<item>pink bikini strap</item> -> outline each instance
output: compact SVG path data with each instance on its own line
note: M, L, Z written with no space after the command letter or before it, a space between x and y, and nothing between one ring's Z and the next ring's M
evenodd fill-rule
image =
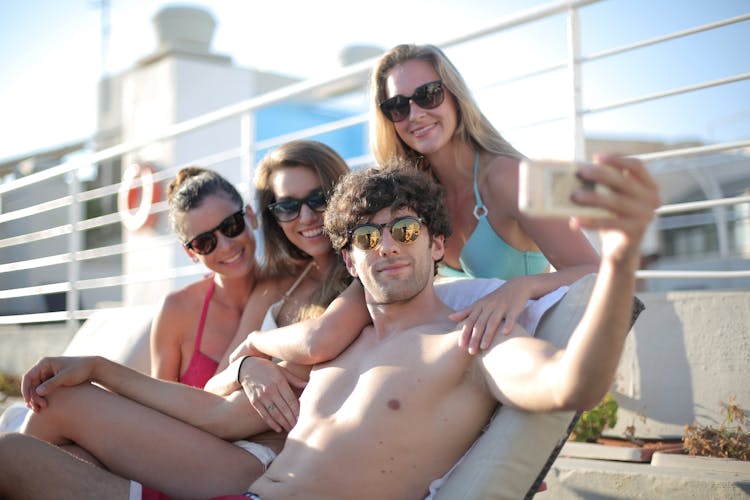
M215 288L215 281L212 279L208 290L205 296L200 319L194 347L195 351L200 351L201 340L207 315L209 304L213 293Z

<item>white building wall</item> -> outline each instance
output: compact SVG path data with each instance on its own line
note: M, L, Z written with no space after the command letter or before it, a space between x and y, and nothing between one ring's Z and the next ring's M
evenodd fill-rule
M165 127L249 98L253 91L252 71L228 65L224 58L196 58L188 55L168 54L149 64L136 68L123 77L122 108L122 140L126 141L145 137L159 132ZM189 133L172 140L150 145L127 155L122 168L133 162L150 162L159 170L186 166L197 158L238 147L240 142L239 119L230 119L199 131ZM177 266L190 265L189 260L179 244L156 249L144 247L155 233L170 234L166 214L161 213L154 227L132 232L123 227L123 242L130 248L123 258L123 274L136 276ZM169 291L182 286L195 278L155 282L124 286L123 305L137 305L157 302ZM240 182L239 160L216 165L203 165L213 167L233 182Z

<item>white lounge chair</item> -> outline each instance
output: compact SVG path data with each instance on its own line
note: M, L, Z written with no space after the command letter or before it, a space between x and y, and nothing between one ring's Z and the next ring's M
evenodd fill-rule
M444 482L433 498L437 500L447 500L530 499L537 493L548 471L576 423L579 416L576 412L530 413L507 407L499 407L488 427L461 461L447 476ZM558 346L564 346L583 315L593 289L596 275L591 273L572 284L563 298L542 315L534 335ZM633 323L644 307L641 301L635 298L632 319ZM554 498L554 492L549 492L550 498Z

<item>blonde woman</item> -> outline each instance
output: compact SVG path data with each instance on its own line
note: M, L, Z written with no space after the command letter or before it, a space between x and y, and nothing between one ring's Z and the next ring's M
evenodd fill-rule
M445 256L439 273L448 276L490 277L508 280L500 289L453 316L455 320L466 320L460 343L474 353L489 346L496 331L502 326L503 333L508 333L528 299L533 299L597 270L600 258L579 228L557 219L530 218L518 210L518 168L522 155L506 142L479 109L460 73L440 49L431 45L398 45L382 55L371 74L373 155L381 165L395 158L407 160L432 174L443 186L453 234L447 241ZM557 272L547 272L551 263Z

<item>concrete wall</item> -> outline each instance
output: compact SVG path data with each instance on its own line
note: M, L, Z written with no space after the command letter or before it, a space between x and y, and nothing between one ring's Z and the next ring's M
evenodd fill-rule
M606 433L613 436L622 436L626 426L634 425L636 436L646 438L682 435L684 426L694 422L706 425L717 425L724 420L720 407L733 395L741 408L750 411L750 290L729 291L690 291L638 294L647 307L630 333L615 381L613 394L620 405L617 427Z
M656 466L646 463L633 463L612 461L565 458L558 458L545 478L548 490L534 497L538 499L571 500L653 499L666 500L706 499L717 500L747 500L750 483L747 472L736 472L724 469L727 465L721 461L728 459L704 459L714 462L704 468L700 468L693 465L686 467L670 467Z

